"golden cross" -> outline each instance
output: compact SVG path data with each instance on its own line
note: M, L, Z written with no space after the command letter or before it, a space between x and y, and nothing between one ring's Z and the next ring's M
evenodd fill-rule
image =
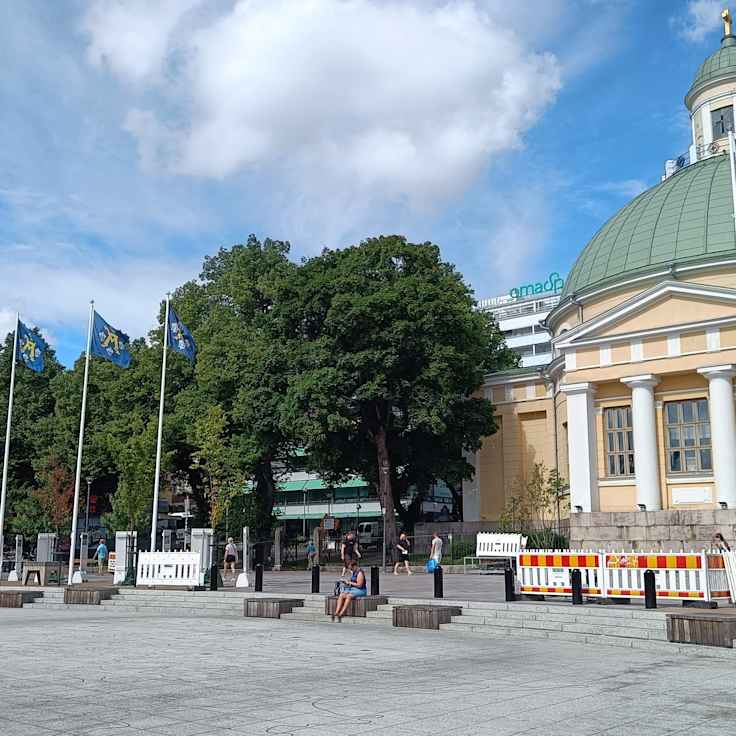
M732 34L732 18L729 9L724 9L721 14L724 24L724 35L728 36Z

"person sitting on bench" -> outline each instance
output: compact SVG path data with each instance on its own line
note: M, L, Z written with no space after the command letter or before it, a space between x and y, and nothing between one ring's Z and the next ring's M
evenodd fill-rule
M343 583L343 590L338 597L336 605L335 614L332 618L333 622L336 615L340 622L350 603L355 598L367 596L366 577L364 572L355 559L351 559L348 564L349 569L351 573L351 580Z

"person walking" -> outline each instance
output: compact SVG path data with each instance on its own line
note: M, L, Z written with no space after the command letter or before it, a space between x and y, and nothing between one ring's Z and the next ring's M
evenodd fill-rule
M443 540L437 532L434 532L432 536L430 555L430 560L434 561L436 566L441 565L442 554Z
M97 561L98 569L98 573L102 574L104 571L105 562L108 556L108 549L103 538L100 538L95 553L95 557Z
M341 557L343 564L342 576L345 576L350 568L349 562L360 559L361 555L358 543L353 532L348 532L341 546Z
M366 577L363 570L359 565L356 559L351 559L347 565L351 574L350 580L342 583L343 588L338 597L335 613L331 618L333 622L336 616L339 622L345 613L352 599L366 596L367 592Z
M315 566L316 562L317 554L317 550L313 540L311 538L306 546L307 562L307 569L310 570Z
M402 532L395 545L397 553L397 557L394 566L394 575L399 575L398 571L401 564L403 562L407 575L412 575L409 564L410 542L405 532Z
M235 572L238 555L237 548L232 537L228 537L228 542L225 548L224 569L223 574L223 578L227 577L228 566L230 566L232 577L235 578Z

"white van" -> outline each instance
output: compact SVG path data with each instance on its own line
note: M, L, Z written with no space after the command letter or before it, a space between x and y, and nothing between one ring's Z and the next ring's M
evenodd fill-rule
M377 548L382 544L383 536L383 522L375 521L370 522L360 522L358 525L358 538L360 546L366 549L373 547Z

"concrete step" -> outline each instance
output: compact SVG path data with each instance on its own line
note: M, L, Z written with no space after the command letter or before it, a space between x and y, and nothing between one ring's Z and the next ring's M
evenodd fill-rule
M596 617L634 619L644 620L664 618L667 611L662 609L648 610L635 605L623 606L605 606L592 604L574 607L570 604L538 604L522 602L511 603L471 602L466 607L469 613L483 610L483 615L493 615L493 612L518 615L534 615L543 614L563 616L567 615ZM667 607L671 611L677 607Z
M157 599L134 601L122 601L113 599L106 601L102 601L101 605L108 607L119 609L138 608L142 609L149 608L159 608L163 607L175 610L187 611L194 610L236 612L243 614L243 602L231 603L199 602L195 601L170 601Z
M329 615L322 613L313 613L295 609L292 613L282 614L281 619L288 622L296 622L322 624L331 624L333 623ZM347 616L342 618L341 622L335 620L334 624L370 625L385 626L391 626L391 619L368 617L351 617Z
M499 630L506 632L510 630L521 631L535 631L606 636L645 640L666 640L666 628L664 622L657 628L628 626L624 625L600 625L593 623L566 623L555 621L549 621L544 618L526 619L491 617L482 618L472 615L452 616L452 623L480 630Z
M213 608L205 607L186 607L170 606L131 605L119 607L104 607L109 611L114 611L120 613L135 613L176 617L212 616L232 618L243 618L243 613L242 609Z
M62 602L37 600L32 603L26 604L22 607L40 610L58 610L67 609L76 610L80 609L85 610L100 610L102 606L91 604L66 604Z

